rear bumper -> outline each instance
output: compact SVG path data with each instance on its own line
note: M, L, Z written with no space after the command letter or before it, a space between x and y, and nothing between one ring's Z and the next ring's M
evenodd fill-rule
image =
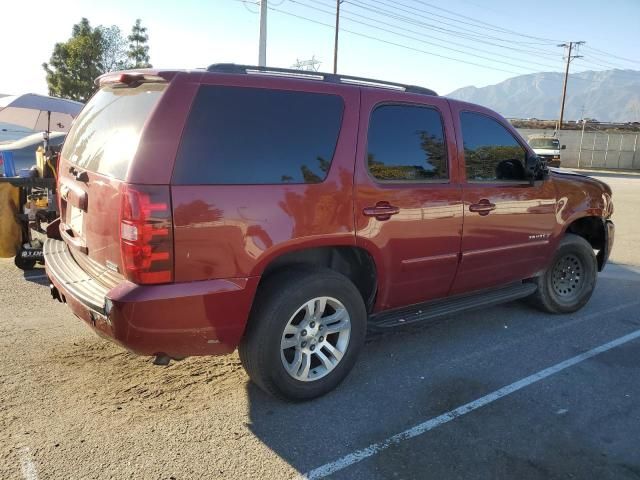
M47 239L44 246L44 254L46 270L52 285L52 293L57 293L60 300L68 304L72 311L100 335L109 339L138 354L145 355L165 354L172 357L231 353L239 343L244 331L259 278L255 277L143 286L123 280L110 288L105 278L101 280L84 271L74 259L65 243L54 239Z

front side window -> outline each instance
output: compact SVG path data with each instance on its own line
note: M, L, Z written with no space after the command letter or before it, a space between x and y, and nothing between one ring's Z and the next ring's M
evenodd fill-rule
M525 180L525 171L526 151L506 128L493 119L485 115L471 112L461 112L461 120L466 176L468 182L517 181Z
M185 185L202 184L298 184L322 182L327 176L333 157L342 120L343 101L340 96L305 92L224 86L202 86L197 94L186 124L173 173L173 183Z
M448 176L446 146L442 121L440 113L435 108L410 105L384 105L375 109L371 116L368 134L367 162L370 173L377 181L395 181L416 182L432 180L446 180Z

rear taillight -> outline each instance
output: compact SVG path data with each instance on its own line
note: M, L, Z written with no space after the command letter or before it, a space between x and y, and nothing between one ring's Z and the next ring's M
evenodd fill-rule
M168 186L149 186L129 185L123 184L122 191L120 232L121 252L124 271L128 280L140 284L149 284L168 283L173 281L173 233L170 197L170 191Z

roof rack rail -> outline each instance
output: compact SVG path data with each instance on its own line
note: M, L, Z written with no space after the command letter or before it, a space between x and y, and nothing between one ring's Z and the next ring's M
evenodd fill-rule
M437 96L436 92L430 89L418 86L367 78L354 76L319 72L298 70L286 68L272 67L266 67L228 63L211 64L207 69L208 72L217 73L242 74L259 74L275 76L281 76L298 78L321 81L332 83L341 83L371 87L384 88L433 96Z

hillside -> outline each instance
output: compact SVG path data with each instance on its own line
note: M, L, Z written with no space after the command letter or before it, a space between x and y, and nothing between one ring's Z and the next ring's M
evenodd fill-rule
M565 109L565 120L579 120L584 106L584 116L607 122L617 122L640 121L640 71L615 69L604 71L588 71L569 75L569 79ZM450 93L448 97L481 104L497 111L506 117L525 118L554 119L558 117L562 88L563 74L555 72L545 72L513 77L498 84L480 88L470 86L461 88Z

